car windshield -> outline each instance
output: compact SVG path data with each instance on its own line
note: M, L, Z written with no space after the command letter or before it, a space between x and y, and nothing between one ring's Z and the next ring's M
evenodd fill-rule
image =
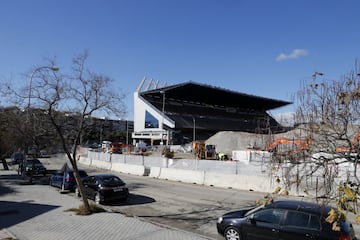
M41 164L41 162L37 159L30 159L26 161L27 165L30 165L34 163L35 164Z
M25 156L21 153L15 153L11 156L15 159L23 159L24 157Z
M123 182L119 177L115 176L105 176L101 177L101 180L105 183L123 183Z
M266 205L261 205L259 206L254 208L248 211L244 216L246 217L258 211L259 210L264 208L265 206Z
M79 174L80 177L83 178L88 176L88 175L85 171L81 170L78 170ZM70 171L68 172L71 177L74 177L74 172L72 171Z
M87 177L88 176L86 172L81 170L79 170L79 173L80 177Z

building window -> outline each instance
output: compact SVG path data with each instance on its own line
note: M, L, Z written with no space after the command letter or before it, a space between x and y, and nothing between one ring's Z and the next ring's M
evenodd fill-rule
M159 121L151 114L147 111L146 110L145 119L145 128L158 128L159 126Z

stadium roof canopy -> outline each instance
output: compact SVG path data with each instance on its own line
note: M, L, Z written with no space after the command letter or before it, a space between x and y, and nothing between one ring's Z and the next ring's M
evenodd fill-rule
M284 131L283 127L267 113L268 110L278 108L290 104L290 102L261 97L237 92L235 91L189 81L188 82L147 90L143 91L137 90L138 94L149 103L157 108L165 116L172 120L175 124L175 129L164 125L164 128L179 133L180 138L187 139L191 139L196 127L196 139L205 139L220 131L238 131L264 133L269 131L276 132Z
M162 99L164 93L167 100L173 99L178 101L189 102L200 104L207 104L213 106L222 106L243 109L250 109L260 111L265 111L281 107L292 103L290 102L261 97L237 92L230 90L203 84L201 84L190 81L183 83L141 92L140 95L145 98L156 99Z

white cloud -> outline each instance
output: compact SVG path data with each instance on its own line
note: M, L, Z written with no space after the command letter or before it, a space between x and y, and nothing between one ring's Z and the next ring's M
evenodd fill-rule
M308 51L304 49L295 49L289 54L281 53L276 57L276 61L282 61L291 59L295 59L299 58L303 56L307 56L308 55Z

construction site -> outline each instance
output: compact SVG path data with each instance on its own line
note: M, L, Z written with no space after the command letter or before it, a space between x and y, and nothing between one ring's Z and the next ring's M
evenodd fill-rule
M311 195L328 194L335 189L333 185L353 179L355 167L346 157L345 153L356 154L360 135L356 133L356 126L351 134L352 147L340 142L333 143L335 149L328 149L320 144L322 135L311 131L313 126L304 124L293 127L285 127L278 123L267 111L291 104L290 102L259 97L216 87L190 82L169 86L159 87L159 83L154 83L150 80L145 88L145 77L134 93L134 129L131 147L127 145L118 151L110 143L108 150L98 152L90 151L82 161L87 164L106 169L111 169L137 175L144 175L157 178L223 187L269 192L277 186L300 196L305 191Z
M210 144L216 146L216 152L223 153L229 156L232 156L233 151L252 150L256 150L265 151L269 152L273 154L282 154L287 155L291 153L297 153L306 151L311 143L311 140L306 138L305 135L301 129L296 129L296 128L283 133L271 134L262 134L242 132L235 132L231 131L223 132L219 132L207 140L205 144Z
M299 127L286 127L277 122L268 112L291 104L291 102L247 94L204 84L196 83L191 81L168 86L144 77L134 93L134 131L132 135L132 144L137 150L141 149L156 154L160 152L166 154L173 151L175 159L183 156L194 159L219 160L240 160L233 157L234 151L257 150L268 152L279 157L290 153L299 154L306 151L311 142Z

